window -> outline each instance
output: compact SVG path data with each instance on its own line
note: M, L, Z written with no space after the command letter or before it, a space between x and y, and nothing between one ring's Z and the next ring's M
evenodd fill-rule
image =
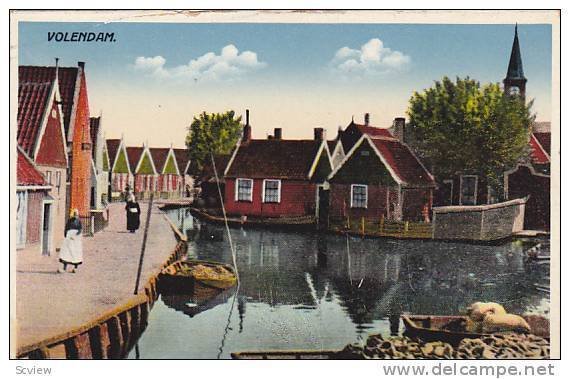
M46 171L46 181L48 185L52 185L52 172L50 171Z
M363 185L353 184L351 187L351 208L367 208L367 185Z
M460 177L460 205L475 205L477 202L477 183L478 177L474 175L464 175Z
M280 185L281 184L280 180L264 180L263 197L263 203L280 203Z
M60 171L56 171L55 176L55 185L59 188L61 185L61 173Z
M252 197L253 181L252 179L237 179L236 184L236 201L252 201Z

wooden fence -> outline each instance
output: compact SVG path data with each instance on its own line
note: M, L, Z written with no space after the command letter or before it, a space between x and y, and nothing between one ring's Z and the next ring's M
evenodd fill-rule
M348 218L342 219L329 219L329 228L334 231L342 231L365 236L373 236L418 239L433 239L433 223L402 221L387 220L383 217L377 218L364 218L352 219Z

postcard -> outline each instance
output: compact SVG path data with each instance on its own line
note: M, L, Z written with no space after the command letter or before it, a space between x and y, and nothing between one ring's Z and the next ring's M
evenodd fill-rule
M560 11L514 11L294 11L37 11L14 10L10 13L11 227L11 358L21 359L557 359L560 354Z

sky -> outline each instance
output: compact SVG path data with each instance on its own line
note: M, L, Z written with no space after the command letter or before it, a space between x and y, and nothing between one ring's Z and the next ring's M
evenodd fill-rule
M276 127L283 128L283 138L313 138L313 127L325 127L329 138L335 138L339 126L345 127L353 119L362 123L364 113L370 113L372 126L389 127L394 118L405 116L408 102L414 91L421 91L443 77L469 76L483 83L500 82L505 77L514 34L514 25L368 24L305 24L169 23L70 23L19 22L18 64L31 65L54 65L54 57L60 57L60 66L76 66L78 61L85 61L91 116L103 115L102 124L107 138L125 138L127 144L183 147L187 127L200 112L223 112L231 109L242 116L248 108L254 138L265 138ZM518 26L524 72L527 79L527 99L534 99L533 109L539 121L551 120L551 25L526 25ZM48 41L48 32L75 32L114 32L115 42L64 42Z

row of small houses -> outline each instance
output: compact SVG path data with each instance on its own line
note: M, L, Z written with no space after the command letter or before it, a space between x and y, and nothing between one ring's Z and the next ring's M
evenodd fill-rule
M59 67L56 60L56 66L19 66L18 93L16 182L16 245L18 249L39 250L47 256L60 247L64 237L64 230L70 209L77 209L84 225L84 232L92 233L105 225L108 216L105 211L107 203L120 195L127 185L146 196L152 191L159 192L160 196L169 198L185 195L184 188L191 183L185 174L189 162L185 149L137 147L126 147L122 140L105 140L103 133L103 116L90 117L88 93L84 62L79 62L77 67Z
M314 128L314 138L309 140L285 140L279 127L266 139L252 139L248 111L241 139L230 156L218 156L215 162L222 180L225 206L228 215L243 218L292 218L306 218L327 223L366 220L403 222L408 221L426 223L430 222L433 206L459 205L464 206L496 203L483 179L468 172L458 173L455 177L437 181L404 140L405 118L396 118L389 129L371 126L369 114L365 115L363 124L352 122L344 129L340 128L335 139L327 140L323 128ZM550 156L549 148L542 145L550 140L550 134L533 132L530 139L531 159L505 174L505 199L531 196L535 202L526 223L537 224L539 229L548 229L550 201L548 196ZM201 178L202 196L208 207L219 198L211 167L207 167Z

